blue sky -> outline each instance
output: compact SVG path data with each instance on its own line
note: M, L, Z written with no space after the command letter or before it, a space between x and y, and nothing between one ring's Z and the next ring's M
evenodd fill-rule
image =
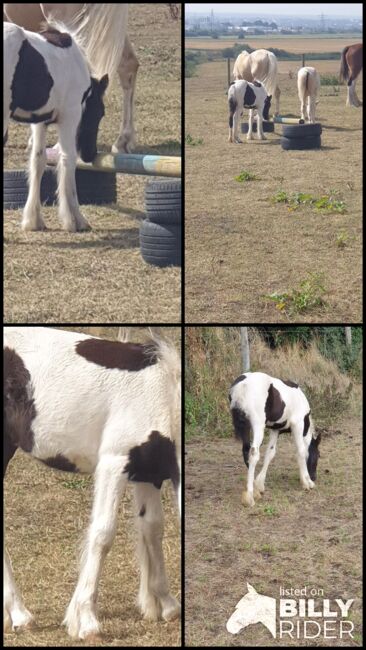
M222 13L261 14L268 13L269 16L276 15L292 15L315 16L323 13L326 15L362 18L362 3L257 3L253 4L247 3L230 3L226 4L210 3L185 3L189 13L208 13L212 8L216 14Z

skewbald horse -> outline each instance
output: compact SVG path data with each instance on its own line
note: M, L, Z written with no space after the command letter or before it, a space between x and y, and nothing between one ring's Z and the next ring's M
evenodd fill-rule
M353 106L357 107L362 106L362 103L357 96L355 86L357 77L362 70L363 60L363 44L361 43L345 47L341 53L341 57L340 80L347 81L347 99L346 106Z

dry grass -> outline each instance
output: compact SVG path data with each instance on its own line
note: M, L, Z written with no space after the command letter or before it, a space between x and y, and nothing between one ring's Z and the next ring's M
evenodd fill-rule
M281 125L263 142L254 141L240 145L230 145L227 141L227 69L224 61L204 64L198 67L197 76L186 80L186 130L194 139L203 138L203 145L186 147L185 184L186 248L186 320L193 322L286 322L290 318L277 310L274 304L264 301L263 296L277 291L281 293L297 288L309 271L323 274L326 305L293 317L291 321L316 322L359 322L361 318L361 234L362 150L361 111L345 107L346 90L343 86L337 94L332 87L322 87L316 117L323 124L322 149L310 151L283 151L280 146ZM274 204L269 200L280 188L288 192L307 192L317 197L335 190L345 202L348 213L327 215L306 209L290 212L281 204ZM299 109L295 80L282 73L280 80L282 95L281 113L298 115ZM256 174L261 180L239 184L234 179L243 169ZM341 250L337 245L337 234L344 229L349 236L349 244Z
M222 50L231 47L236 44L241 44L243 51L247 46L246 41L248 42L251 47L268 49L270 47L286 50L291 53L296 53L300 54L308 52L319 53L340 51L347 45L358 43L362 40L362 35L354 37L347 35L341 37L337 36L326 38L320 38L296 36L275 36L271 35L264 37L248 35L246 40L240 40L233 38L212 39L208 38L185 38L185 49L192 49Z
M5 486L6 517L5 522L7 546L11 556L15 576L26 605L35 617L36 627L18 634L5 635L5 646L40 647L74 646L81 647L92 644L69 638L61 623L77 581L79 546L88 525L92 499L92 480L87 476L77 477L63 472L51 471L18 451L9 465ZM154 623L143 621L136 605L138 586L138 565L135 556L135 536L131 490L129 488L122 502L118 530L113 546L106 560L100 584L98 603L98 612L103 631L103 640L97 644L101 646L180 646L181 631L179 621L169 623L161 622ZM170 489L165 488L163 501L165 517L164 551L172 592L176 597L180 598L180 541L179 524L173 495Z
M56 208L45 208L44 215L49 231L45 233L24 233L19 230L20 211L5 211L5 294L4 307L6 322L118 322L123 321L144 322L181 322L181 274L179 268L160 269L147 264L142 260L139 250L139 225L144 216L144 188L148 177L118 174L117 179L117 205L103 207L87 206L81 208L94 229L89 233L70 235L61 230L56 214ZM170 20L166 5L130 4L129 32L140 62L136 100L136 125L138 133L138 152L180 156L181 128L181 77L180 22ZM119 85L115 80L106 101L106 116L102 122L98 142L99 149L107 150L118 135L121 100ZM27 163L26 147L29 131L25 126L11 123L6 151L6 168L24 168ZM49 143L54 145L55 133L50 128Z
M349 615L355 626L355 641L347 639L285 639L285 644L290 646L362 646L362 606L361 507L362 491L361 468L361 418L334 419L332 428L323 433L316 489L309 494L301 489L292 440L284 435L280 437L276 457L269 469L264 497L251 509L242 507L240 500L246 474L244 470L240 447L232 440L196 440L186 445L185 500L185 588L186 610L185 641L188 646L215 646L274 647L283 646L283 640L273 638L263 625L251 625L236 636L229 635L225 626L237 603L246 592L247 580L259 593L278 598L280 588L323 588L325 598L355 599Z

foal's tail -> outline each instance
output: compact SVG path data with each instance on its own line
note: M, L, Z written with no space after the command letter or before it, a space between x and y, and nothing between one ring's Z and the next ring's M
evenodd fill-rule
M152 333L153 338L157 349L157 354L165 375L166 375L166 384L167 396L169 401L170 417L170 437L175 446L177 460L179 471L179 477L172 477L173 486L176 494L179 510L181 514L181 440L182 436L181 429L181 358L175 346L170 342L163 339Z
M242 441L243 445L243 455L244 461L247 467L249 467L250 436L251 425L249 420L239 406L235 405L236 406L231 406L231 411L234 429L234 434L237 439Z
M341 57L341 62L339 78L340 81L345 80L343 81L348 81L349 77L349 68L346 59L346 55L349 48L349 46L347 46L342 50Z

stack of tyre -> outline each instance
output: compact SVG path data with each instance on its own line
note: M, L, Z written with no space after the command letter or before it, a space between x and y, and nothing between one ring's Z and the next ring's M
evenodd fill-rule
M85 205L90 204L101 205L115 203L117 199L116 184L116 174L80 169L76 169L76 183L79 205ZM19 209L25 206L29 192L27 171L23 170L8 170L3 172L3 185L4 209ZM56 171L54 167L47 166L42 178L40 192L41 204L49 206L54 205L57 201L57 180Z
M140 246L142 257L147 263L162 267L172 265L181 266L182 233L181 216L181 180L179 180L149 181L145 189L145 196L146 218L142 223L140 229Z
M270 132L268 133L274 132L274 123L271 121L263 120L262 124L263 128L263 132ZM247 122L242 122L241 125L241 131L244 135L248 133L249 125ZM257 122L256 119L253 123L253 133L257 133Z
M322 127L320 123L314 123L312 124L283 125L283 130L281 140L281 145L284 150L298 150L321 149L321 139Z

